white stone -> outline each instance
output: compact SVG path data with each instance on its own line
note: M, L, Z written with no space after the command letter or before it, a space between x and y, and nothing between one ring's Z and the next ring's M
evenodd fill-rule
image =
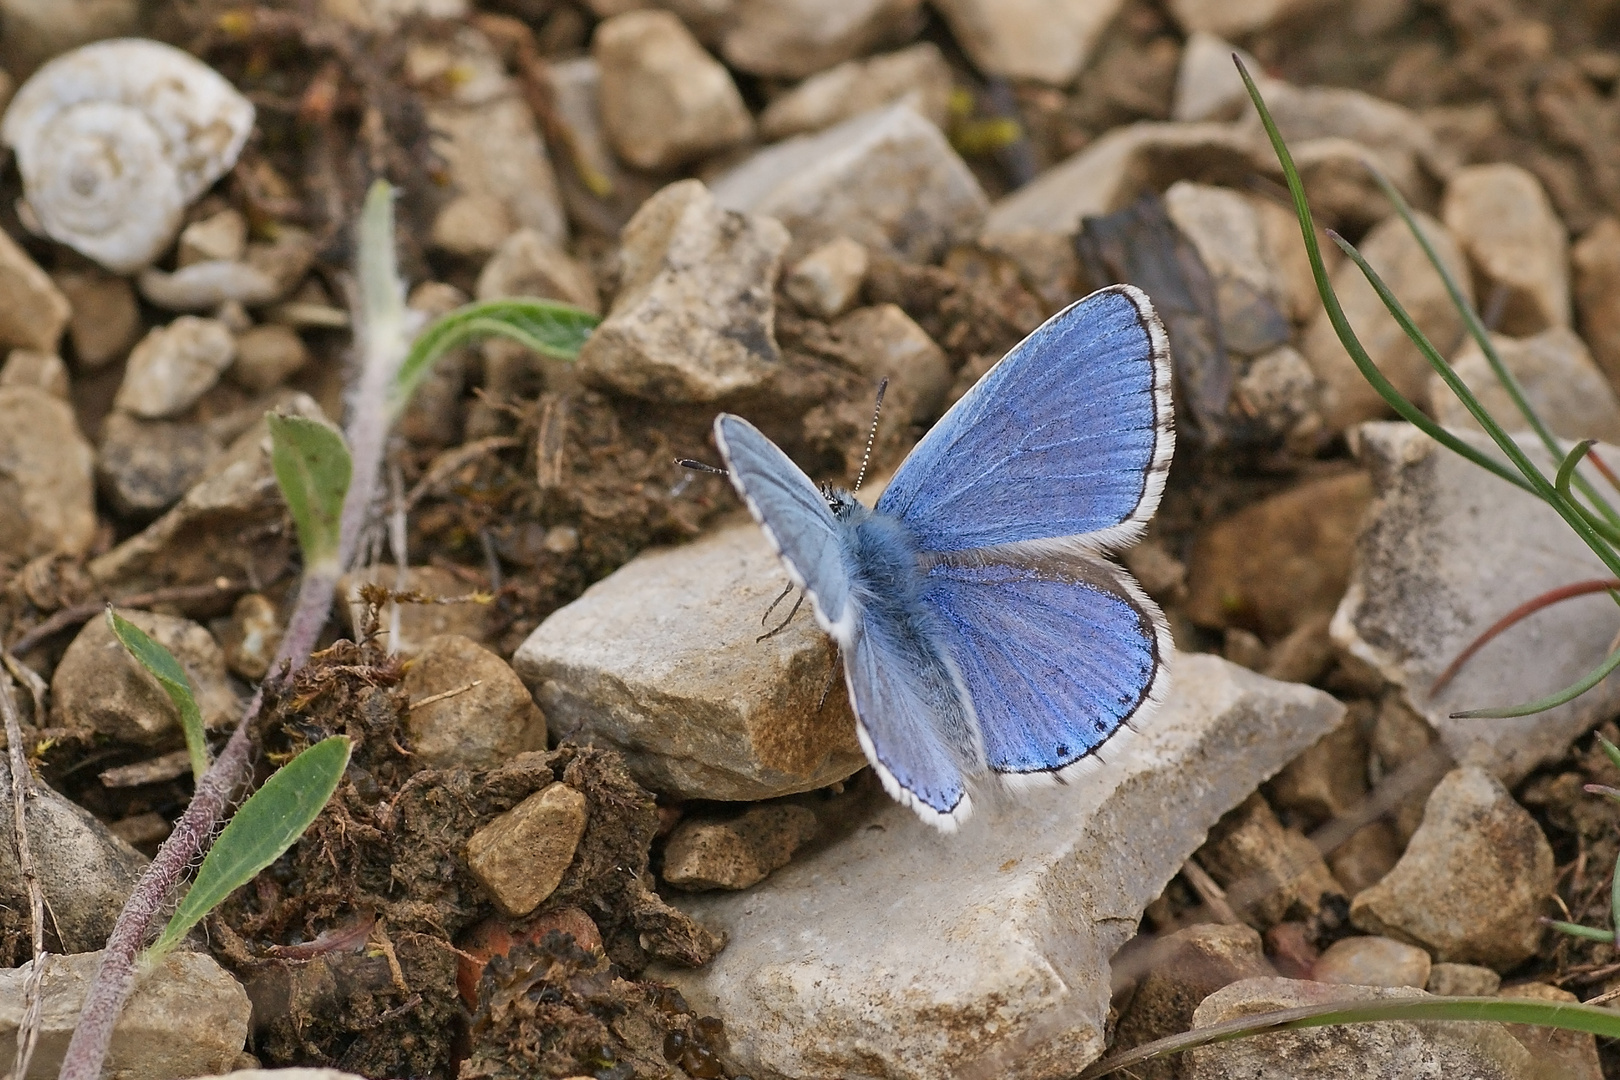
M887 250L911 261L930 262L952 244L973 238L981 225L989 203L974 176L935 126L904 102L858 116L815 135L803 136L765 148L714 182L714 198L722 207L777 217L794 237L789 257L797 257L842 233L874 250Z
M598 24L591 47L600 72L600 105L603 127L618 156L635 167L647 170L666 170L741 142L753 132L753 121L727 69L709 55L675 15L664 11L635 11L616 16Z
M958 42L982 74L1062 86L1071 83L1083 68L1101 34L1122 7L1122 0L936 0L936 4Z
M791 79L805 77L862 54L893 39L900 40L914 30L922 0L739 0L723 20L721 51L729 65L752 74Z
M1224 347L1242 355L1255 356L1287 344L1291 334L1284 291L1275 278L1265 250L1265 239L1257 207L1252 200L1231 189L1178 180L1163 195L1166 214L1197 251L1215 286L1218 313Z
M1612 679L1568 703L1530 717L1500 720L1450 719L1452 711L1515 705L1533 700L1576 681L1601 663L1619 624L1612 599L1600 594L1557 603L1508 630L1477 653L1438 696L1429 692L1435 679L1479 634L1513 609L1553 588L1612 575L1549 506L1438 445L1405 423L1374 423L1357 428L1357 453L1372 472L1376 494L1359 539L1350 586L1332 621L1333 639L1398 687L1407 703L1437 731L1445 748L1457 762L1481 765L1511 786L1541 764L1557 759L1575 737L1620 708L1620 686ZM1531 460L1550 477L1557 465L1541 447L1521 444ZM1620 450L1600 445L1596 450L1610 461L1620 461ZM1486 437L1464 434L1476 446L1491 447Z
M1233 119L1249 106L1248 94L1233 60L1234 53L1240 57L1264 96L1269 100L1274 80L1264 74L1262 67L1252 55L1205 31L1197 30L1189 34L1181 56L1171 109L1171 119L1180 122Z
M146 420L174 417L188 408L210 388L236 357L236 343L228 327L221 321L182 315L167 326L155 328L132 350L114 406Z
M759 117L760 135L767 140L777 140L821 130L875 108L903 99L937 127L945 125L952 86L952 73L939 48L929 41L895 52L845 62L814 75L770 103Z
M1177 872L1214 822L1265 778L1339 722L1343 707L1319 690L1268 680L1209 655L1178 656L1170 700L1127 745L1105 749L1106 765L1073 784L1000 800L953 836L937 835L905 808L883 799L848 836L789 865L749 892L679 900L681 906L711 928L730 931L730 945L707 967L694 971L659 970L698 1011L724 1016L733 1051L750 1075L826 1078L878 1075L892 1080L934 1080L973 1074L1019 1080L1071 1075L1102 1053L1110 1000L1109 958L1135 933L1143 908Z
M673 183L645 203L622 233L620 289L607 316L581 349L576 368L587 379L644 399L705 402L763 385L776 368L780 357L774 337L774 287L789 236L776 219L722 209L699 180Z
M1199 31L1230 39L1242 38L1321 5L1324 0L1170 0L1169 12L1188 34Z
M245 989L206 953L176 950L140 978L115 1027L104 1073L125 1080L165 1080L228 1070L240 1060L247 1039L251 1007ZM54 1076L65 1054L85 997L102 959L100 951L50 957L42 980L40 1032L28 1076ZM17 1031L24 1013L24 987L31 970L31 964L0 972L0 1053L8 1062L14 1058Z
M849 309L857 297L869 265L869 256L864 246L846 237L839 237L815 249L793 266L784 279L783 291L808 313L823 319L831 319Z
M1467 255L1481 282L1481 303L1488 308L1498 303L1491 293L1503 289L1500 317L1495 324L1503 333L1522 337L1550 326L1569 326L1571 318L1569 244L1566 230L1537 176L1517 164L1502 162L1461 168L1449 179L1440 215Z
M1123 208L1146 190L1162 190L1177 179L1236 180L1251 171L1252 141L1230 124L1212 123L1189 124L1142 122L1113 129L1076 154L1043 172L1037 179L998 201L991 209L982 232L988 238L1030 229L1072 236L1086 216L1103 215Z
M1492 342L1505 367L1520 385L1529 404L1552 432L1570 439L1594 438L1620 446L1620 403L1614 389L1596 365L1581 338L1566 326L1554 326L1524 340L1492 335ZM1477 343L1469 337L1451 364L1484 407L1510 431L1527 431L1528 426L1495 374ZM1432 415L1447 427L1481 430L1478 424L1437 373L1430 375L1428 404Z
M657 792L689 798L753 800L822 787L845 778L864 765L845 693L837 686L817 708L835 660L835 648L803 610L784 632L760 642L761 618L787 580L761 531L749 521L724 529L689 545L645 553L586 591L581 598L551 614L516 651L512 665L537 698L554 735L618 748L638 782ZM772 624L791 608L791 597L772 613Z

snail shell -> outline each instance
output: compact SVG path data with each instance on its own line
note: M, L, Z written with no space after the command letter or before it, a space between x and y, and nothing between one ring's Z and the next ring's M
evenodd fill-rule
M70 246L115 272L128 273L145 267L165 251L177 233L186 207L234 164L253 126L254 107L214 70L183 51L155 41L131 38L96 42L61 55L43 66L18 90L0 123L0 141L15 150L24 186L24 206L46 235Z

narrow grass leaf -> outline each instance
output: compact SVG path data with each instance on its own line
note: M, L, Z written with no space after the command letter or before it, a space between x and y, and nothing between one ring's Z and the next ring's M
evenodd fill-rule
M1603 930L1569 922L1549 919L1545 921L1545 925L1558 932L1574 937L1606 943L1614 942L1615 935L1613 931Z
M504 336L542 355L572 361L600 320L588 311L566 304L530 298L505 298L470 304L442 316L417 336L396 377L392 398L394 412L402 411L435 362L447 352L476 338Z
M208 912L282 855L308 829L332 795L346 770L353 744L346 736L333 736L309 747L271 777L241 805L204 858L193 883L157 941L146 954L148 962L154 962L174 947Z
M209 766L204 726L191 684L182 666L168 649L116 612L110 604L106 609L106 618L111 631L133 658L159 682L179 713L194 779L200 779Z
M1620 748L1599 733L1596 737L1603 752L1610 762L1616 769L1620 769Z
M1076 1080L1095 1080L1149 1060L1207 1045L1272 1032L1342 1024L1387 1021L1451 1021L1521 1023L1592 1034L1605 1038L1620 1038L1620 1012L1580 1003L1545 1002L1525 999L1458 997L1425 997L1317 1005L1246 1016L1152 1042L1095 1064L1080 1073Z
M1620 932L1620 857L1617 857L1615 868L1611 876L1611 925L1616 932Z
M1566 498L1572 498L1570 491L1570 480L1577 467L1596 443L1595 439L1585 439L1575 445L1562 460L1554 480L1555 489Z
M1482 709L1450 713L1452 719L1506 719L1531 715L1562 705L1587 692L1620 666L1620 648L1606 658L1600 665L1576 682L1545 697L1513 707Z
M267 414L272 443L272 463L277 481L294 519L306 569L335 566L338 560L342 506L352 477L352 459L340 433L325 424L307 417Z

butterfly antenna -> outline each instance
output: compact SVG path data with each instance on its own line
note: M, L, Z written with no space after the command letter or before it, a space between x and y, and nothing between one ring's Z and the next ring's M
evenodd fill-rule
M729 476L728 470L722 469L694 459L684 458L677 458L674 463L679 467L698 472L721 476Z
M872 420L860 470L852 490L859 491L865 476L874 444L883 401L889 379L885 377L880 382L877 392Z

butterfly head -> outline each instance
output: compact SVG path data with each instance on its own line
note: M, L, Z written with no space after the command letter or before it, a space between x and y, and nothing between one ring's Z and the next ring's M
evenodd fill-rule
M858 501L850 491L827 484L821 484L821 493L835 519L841 522L851 522L856 521L872 513L869 509Z

